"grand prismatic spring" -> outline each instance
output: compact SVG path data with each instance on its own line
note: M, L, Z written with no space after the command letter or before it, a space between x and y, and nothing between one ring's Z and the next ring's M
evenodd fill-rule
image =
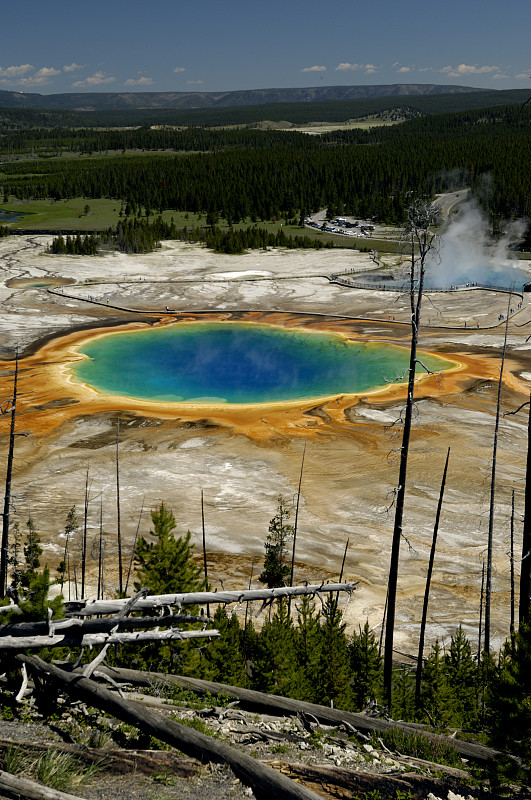
M105 393L159 402L228 403L255 404L323 397L344 393L353 394L370 391L401 380L409 362L408 349L382 343L350 341L337 334L292 330L272 326L240 323L184 323L137 331L109 333L83 344L77 350L86 357L72 367L74 379ZM450 367L451 363L437 356L428 355L422 360L429 370L435 372Z

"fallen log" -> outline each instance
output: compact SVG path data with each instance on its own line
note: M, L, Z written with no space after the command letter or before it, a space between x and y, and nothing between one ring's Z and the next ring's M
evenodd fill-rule
M300 713L310 715L323 724L339 726L344 722L360 731L375 731L380 733L398 728L410 733L421 735L439 744L451 744L461 756L484 764L501 754L492 748L413 728L406 723L372 717L359 713L340 710L275 695L271 695L251 690L220 683L161 673L151 673L134 670L102 667L100 671L118 681L141 685L150 686L156 681L177 685L200 694L224 695L239 700L241 706L250 710L275 715L294 715Z
M6 793L9 797L20 798L28 798L31 800L83 800L77 796L61 792L42 785L30 780L16 776L4 771L0 771L0 790Z
M137 704L133 701L123 700L95 682L76 673L67 673L35 656L16 655L16 659L41 678L47 679L58 689L138 728L143 732L150 734L198 760L227 763L245 785L251 786L256 797L260 800L320 800L316 794L246 754L213 737L207 736L185 725L181 725Z
M25 637L17 636L6 636L0 637L0 651L9 650L22 651L28 649L34 649L60 647L90 647L101 644L105 645L116 644L131 644L148 641L154 641L158 642L202 638L216 638L220 636L219 631L215 629L200 631L183 631L179 629L170 629L162 631L155 630L141 631L98 633L77 636L73 635L57 634Z
M342 583L326 583L303 586L285 587L280 587L269 589L259 589L213 592L201 592L158 595L148 595L137 599L134 607L135 611L174 607L179 609L184 606L195 605L204 606L212 604L221 604L242 603L254 601L261 601L266 604L279 597L310 595L325 593L335 593L341 591L351 594L357 584L352 581ZM73 601L65 603L66 616L87 616L99 614L117 614L132 598L123 599L89 600Z
M104 632L110 632L116 625L120 631L128 630L170 626L195 623L207 624L212 621L209 617L194 615L186 615L163 614L163 615L144 617L108 617L97 619L85 618L81 619L73 617L63 618L57 620L32 622L10 623L0 625L0 637L7 636L41 636L48 635L51 629L54 633L60 632L64 634L79 635Z

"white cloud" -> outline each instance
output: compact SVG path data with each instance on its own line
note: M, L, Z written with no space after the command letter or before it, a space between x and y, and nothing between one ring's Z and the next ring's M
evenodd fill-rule
M337 71L349 71L349 70L353 71L363 69L363 65L346 62L342 62L334 69Z
M520 73L515 76L515 78L520 79L530 79L531 77L531 69L529 72L525 73Z
M398 69L398 73L407 73L411 71L411 67L403 66Z
M508 79L510 78L510 76L506 74L500 72L493 75L492 76L493 80Z
M203 80L188 80L187 83L187 85L191 85L202 84L203 82Z
M175 67L173 71L176 73L181 73L186 71L186 68L182 67Z
M23 64L25 65L11 66L4 68L0 67L0 78L7 80L17 78L26 74L30 71L34 70L34 66L27 64Z
M447 66L438 71L448 74L451 77L461 77L469 75L476 75L494 73L498 73L500 68L497 66L487 66L489 65L482 66L461 64L456 67Z
M50 79L60 74L61 70L51 67L42 67L31 76L21 78L18 83L23 86L35 86L49 83Z
M63 71L67 73L83 69L87 66L85 65L80 65L74 62L72 64L63 66Z
M152 78L142 76L137 79L129 79L124 82L124 86L145 86L152 85L154 81Z
M379 68L372 64L362 64L346 62L342 62L334 69L337 71L363 71L367 74L372 74L380 70Z
M327 70L327 66L318 65L314 65L314 66L302 68L301 72L305 73L310 72L322 72Z
M62 70L51 67L43 67L38 70L32 75L27 74L36 69L32 65L26 64L24 65L12 66L5 68L0 68L0 83L7 85L28 86L35 86L49 83L52 78L60 74Z
M79 81L73 83L72 86L78 88L82 88L108 84L115 82L116 78L112 76L106 76L104 72L99 71L83 80Z

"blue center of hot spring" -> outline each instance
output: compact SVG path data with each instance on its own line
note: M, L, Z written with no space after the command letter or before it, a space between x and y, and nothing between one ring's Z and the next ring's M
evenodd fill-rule
M179 402L265 403L324 397L344 393L360 393L384 386L387 381L397 381L409 364L408 349L386 344L351 342L336 334L301 331L247 323L180 323L158 328L107 334L80 347L80 352L88 356L73 367L74 378L105 393L152 401ZM434 371L450 367L449 362L435 356L423 356L423 362Z

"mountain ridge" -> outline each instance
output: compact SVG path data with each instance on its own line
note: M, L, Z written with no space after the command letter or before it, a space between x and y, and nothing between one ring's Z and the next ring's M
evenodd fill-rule
M35 93L0 91L0 107L43 110L69 110L82 111L163 108L187 109L241 106L288 102L308 102L406 96L481 92L486 90L477 87L431 84L385 84L381 85L364 85L236 90L216 92L120 92L61 93L46 95Z

